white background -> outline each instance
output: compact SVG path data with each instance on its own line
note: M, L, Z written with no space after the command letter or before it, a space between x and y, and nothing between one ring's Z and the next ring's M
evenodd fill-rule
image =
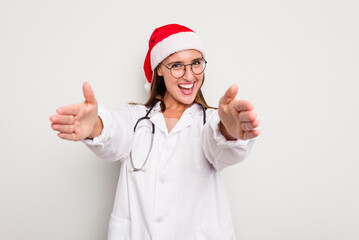
M120 165L107 163L94 156L83 144L60 140L51 129L49 118L59 106L82 101L82 82L90 82L99 101L113 108L118 108L127 102L144 102L147 97L143 87L145 79L142 69L149 37L155 27L170 23L179 23L192 28L200 34L206 47L208 64L204 93L210 105L215 106L226 89L233 83L239 84L238 98L248 99L255 105L261 124L261 133L251 154L245 162L225 170L222 174L227 188L237 236L241 240L305 240L359 239L359 130L359 99L357 94L359 85L359 2L354 0L307 0L301 1L289 0L203 1L90 1L80 0L52 1L0 0L0 128L0 239L13 240L62 240L66 239L87 240L105 239Z

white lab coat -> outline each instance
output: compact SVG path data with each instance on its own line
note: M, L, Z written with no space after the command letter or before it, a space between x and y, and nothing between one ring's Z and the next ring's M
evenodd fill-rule
M207 123L203 126L203 111L200 105L194 104L185 111L169 134L158 102L150 113L150 120L141 121L137 127L135 135L133 128L138 119L146 114L146 108L141 105L127 105L120 111L111 111L100 105L99 114L103 122L104 128L101 135L91 140L84 140L85 144L96 154L103 159L111 161L121 160L122 164L113 210L109 225L108 240L231 240L235 239L233 227L225 190L220 178L219 171L228 166L243 161L248 154L253 144L253 140L247 140L227 141L220 133L218 127L219 119L217 110L206 109ZM130 158L132 149L132 157L135 167L141 167L147 155L150 143L151 129L151 121L155 126L155 130L152 149L146 165L146 171L130 172L132 167Z

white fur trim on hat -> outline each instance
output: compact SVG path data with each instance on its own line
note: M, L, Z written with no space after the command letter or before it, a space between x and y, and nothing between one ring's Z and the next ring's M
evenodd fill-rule
M151 83L146 82L144 86L144 87L146 91L146 92L150 92L151 90Z
M204 50L198 35L194 32L179 32L181 33L174 34L166 38L154 46L151 52L151 67L153 71L157 66L160 63L166 58L172 54L181 51L190 49L194 49L200 51L204 58Z

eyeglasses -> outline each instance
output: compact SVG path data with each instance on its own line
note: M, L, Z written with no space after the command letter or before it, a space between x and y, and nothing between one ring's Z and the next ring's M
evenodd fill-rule
M204 72L204 69L205 71L207 61L203 58L198 58L200 59L196 59L190 64L174 63L169 67L162 63L161 64L167 68L170 72L173 77L178 79L181 78L185 75L186 71L186 66L191 66L191 68L192 72L196 75L198 75Z

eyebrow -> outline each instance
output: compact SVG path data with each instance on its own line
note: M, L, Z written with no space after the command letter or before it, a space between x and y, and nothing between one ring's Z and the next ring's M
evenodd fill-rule
M167 65L176 64L174 63L179 64L184 64L184 62L182 61L173 61L166 64ZM198 58L196 58L191 61L192 63L197 60L201 60L204 58L200 57Z

